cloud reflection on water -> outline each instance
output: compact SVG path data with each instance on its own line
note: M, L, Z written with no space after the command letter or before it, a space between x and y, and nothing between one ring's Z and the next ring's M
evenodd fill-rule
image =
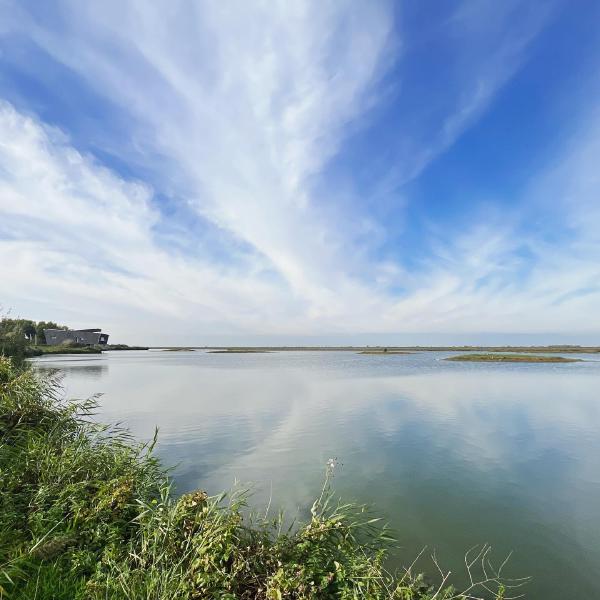
M475 543L492 540L502 550L517 549L520 573L539 573L541 594L551 572L554 589L573 578L572 561L577 561L580 589L595 589L587 574L600 558L598 524L600 498L600 405L597 398L600 364L544 365L467 365L438 361L445 355L431 354L391 357L366 357L345 353L230 356L190 353L186 356L109 357L110 370L87 363L66 368L67 391L77 396L104 391L101 418L125 421L139 437L149 438L157 424L160 428L159 451L166 463L179 465L174 473L180 490L202 487L213 493L230 487L235 479L257 483L253 503L264 507L272 490L274 506L283 506L292 514L307 509L319 488L327 458L337 455L343 465L336 473L335 485L342 496L375 504L399 532L408 554L424 545L435 545L453 568L452 559Z

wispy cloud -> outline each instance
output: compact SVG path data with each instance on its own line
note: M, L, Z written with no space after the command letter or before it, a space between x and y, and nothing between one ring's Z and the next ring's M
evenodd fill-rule
M194 316L197 323L228 323L235 328L234 306L239 318L255 303L271 305L281 301L275 288L260 279L260 261L254 263L258 276L246 263L245 270L217 267L168 253L155 244L153 230L159 215L151 203L152 191L140 184L126 181L72 148L62 134L18 113L6 104L0 108L0 209L2 213L0 251L6 297L17 306L26 298L35 304L45 303L58 308L59 313L82 319L94 314L106 316L123 325L139 310L141 319L147 321L160 313L167 319L184 320Z
M81 140L64 125L52 128L22 106L0 105L0 257L5 290L0 301L34 317L96 322L141 340L150 323L168 324L172 342L185 335L279 333L287 335L360 332L586 330L592 306L597 302L598 214L594 207L599 183L592 177L594 161L577 159L591 136L578 136L561 157L565 165L547 186L547 193L566 190L556 201L557 220L567 214L571 234L557 259L548 252L548 234L556 225L526 226L535 206L535 193L523 198L518 210L475 218L461 231L447 230L443 222L428 231L422 260L410 263L380 254L378 245L394 231L368 214L350 180L347 196L323 193L330 163L351 143L359 125L368 126L378 102L386 102L384 78L393 66L402 77L402 35L391 3L238 3L172 3L167 6L135 2L96 5L64 1L50 17L8 3L3 34L27 39L117 112L124 129L107 152L114 160L82 150ZM464 35L480 49L472 53L468 44L455 47L453 86L423 130L406 129L416 145L410 155L388 160L386 181L373 181L373 188L416 176L485 112L496 94L525 60L528 45L544 25L547 13L524 13L520 3L475 9L466 4L441 26L448 41ZM427 142L418 136L432 129L436 133Z

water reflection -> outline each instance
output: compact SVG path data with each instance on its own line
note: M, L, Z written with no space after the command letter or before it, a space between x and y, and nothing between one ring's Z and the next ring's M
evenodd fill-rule
M80 364L82 361L74 361L75 365L65 361L58 365L39 365L38 370L42 372L59 370L64 375L74 375L77 377L83 377L88 381L99 380L108 374L108 364L103 363L99 364Z
M229 487L236 478L258 483L254 503L264 505L273 490L273 505L301 512L313 501L327 457L338 456L344 464L336 477L336 488L346 497L375 504L399 532L407 558L425 545L436 547L445 564L457 571L463 551L477 543L491 541L501 551L516 550L517 573L536 576L529 595L549 600L569 597L575 588L583 598L600 596L599 584L591 575L600 561L600 401L600 363L483 365L439 361L447 354L423 354L384 357L343 353L290 353L234 356L198 353L129 353L117 356L103 356L104 362L78 361L57 363L65 370L68 393L79 396L103 392L102 419L125 420L139 437L151 437L155 424L160 426L159 451L167 463L177 463L176 478L179 490L202 487L214 492Z

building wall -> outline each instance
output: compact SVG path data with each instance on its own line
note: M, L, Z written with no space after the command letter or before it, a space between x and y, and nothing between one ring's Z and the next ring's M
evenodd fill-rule
M106 344L108 340L108 335L97 332L74 330L64 330L51 329L43 331L48 345L59 345L67 341L71 341L75 343L87 345Z

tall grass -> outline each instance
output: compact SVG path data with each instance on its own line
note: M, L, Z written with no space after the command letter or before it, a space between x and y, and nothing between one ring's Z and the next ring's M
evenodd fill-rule
M37 377L35 373L0 356L0 581L0 598L26 600L120 599L168 600L191 599L250 599L389 598L415 600L483 597L471 590L463 595L446 586L447 577L441 577L442 585L431 586L409 569L394 575L384 569L391 537L365 507L333 501L328 478L312 508L310 520L285 530L282 518L249 517L243 492L211 497L199 490L176 498L166 472L152 453L154 442L139 445L124 430L97 424L90 419L97 401L63 401L58 376ZM505 597L499 576L478 587L489 598Z

